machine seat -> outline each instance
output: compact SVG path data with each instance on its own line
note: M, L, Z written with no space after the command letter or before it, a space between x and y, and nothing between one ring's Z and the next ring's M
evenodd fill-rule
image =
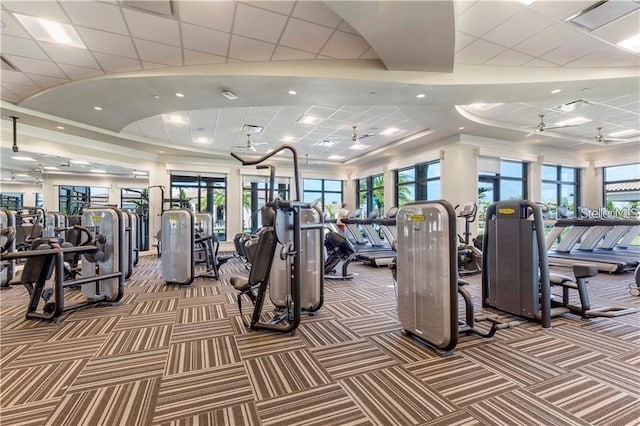
M582 278L586 278L596 276L598 273L598 266L593 264L587 264L589 263L582 264L578 263L572 265L573 272L576 279Z
M237 290L241 292L243 292L249 288L250 286L249 281L247 278L235 276L231 276L233 277L230 277L230 282L233 287Z

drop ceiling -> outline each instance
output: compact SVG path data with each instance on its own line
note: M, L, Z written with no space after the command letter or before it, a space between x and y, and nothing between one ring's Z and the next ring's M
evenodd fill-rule
M3 1L0 16L2 20L2 117L20 115L19 128L41 129L65 136L87 138L125 150L137 151L154 160L159 154L204 158L229 158L229 153L246 144L245 124L260 125L265 131L251 136L256 155L290 142L311 160L353 165L367 153L382 149L399 149L403 141L421 134L423 144L461 132L565 149L596 150L637 142L640 125L640 55L618 47L617 43L637 34L640 13L637 1L621 0L627 6L623 15L590 31L565 19L599 2L593 1L537 1L528 6L517 1L482 1L398 2L391 11L389 2L341 2L289 1L267 2L205 1L142 2L122 1ZM18 15L38 17L73 26L87 49L71 47L34 39L17 19ZM549 125L578 115L591 121L579 126L535 132L541 113ZM597 126L605 136L627 131L622 141L596 142ZM372 134L359 142L363 149L353 149L353 125L357 135ZM3 154L3 172L21 168ZM482 111L468 106L479 102L502 104ZM573 111L558 109L579 99L581 108ZM9 141L8 122L3 120L3 147ZM305 115L319 118L317 125L300 122ZM172 124L162 117L181 116L182 123ZM233 101L222 96L222 91L231 91L239 97Z

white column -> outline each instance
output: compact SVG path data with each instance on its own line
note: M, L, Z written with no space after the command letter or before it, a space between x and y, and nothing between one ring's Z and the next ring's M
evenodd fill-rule
M477 151L474 147L461 144L456 144L444 148L441 152L441 198L448 201L455 207L469 201L475 201L477 204L478 180ZM473 235L477 235L477 219L471 226L470 230ZM464 221L459 221L458 225L458 229L464 229Z
M384 200L385 212L380 212L385 215L389 208L396 206L395 199L395 189L396 185L395 178L395 174L392 170L388 170L387 166L384 167Z
M227 201L226 209L227 241L232 241L233 236L238 233L242 232L243 228L243 189L241 171L239 168L231 169L230 173L227 177Z
M154 236L157 234L161 227L161 214L163 206L162 194L160 188L149 188L149 238L150 246L156 243ZM157 163L150 169L149 176L149 186L164 186L165 198L170 198L170 176L163 163Z
M541 156L538 161L528 163L527 189L528 195L527 199L534 201L541 201L542 196L541 193Z
M585 207L591 210L593 210L603 206L604 194L604 185L603 168L597 168L592 161L588 167L580 171L580 207Z

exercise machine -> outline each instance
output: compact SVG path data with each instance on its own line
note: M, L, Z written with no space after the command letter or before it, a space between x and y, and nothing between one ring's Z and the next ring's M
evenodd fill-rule
M15 240L16 234L15 212L4 208L0 210L0 231L4 232L9 228L13 230L12 234L7 231L6 235L0 236L0 245L3 249L2 253L12 253L16 251L16 244ZM14 279L16 270L16 260L14 259L2 261L0 265L0 288L4 289L9 287L9 282Z
M305 218L313 208L311 204L300 201L300 184L297 153L293 146L283 145L274 151L254 161L244 160L235 153L230 154L244 165L257 165L284 150L290 150L293 156L294 176L296 195L294 200L269 200L262 209L262 229L258 232L249 277L231 277L230 282L238 292L237 298L240 311L242 316L242 299L245 295L253 302L254 308L250 324L243 321L248 328L255 330L265 330L277 332L294 332L300 323L302 310L311 308L316 312L323 304L322 234L324 226L322 222ZM290 279L271 284L272 268L278 243L283 247L278 254L284 262L284 268ZM278 306L267 321L263 319L263 308L270 285L276 287L268 292L282 302L284 306Z
M396 246L397 254L397 263L391 272L397 280L398 315L405 335L418 339L444 356L452 354L460 334L469 335L473 334L486 338L492 337L498 329L516 327L518 322L502 322L492 316L475 316L474 309L470 294L458 279L456 217L453 206L448 201L422 201L405 204L399 211L397 217L398 237ZM464 319L458 319L458 295L462 296L465 307ZM487 333L480 330L474 326L481 321L487 321L491 324Z
M162 213L161 220L161 243L162 247L161 268L162 276L167 284L190 285L193 281L195 277L195 220L194 215L189 209L175 209L173 210L166 210Z
M481 272L482 256L482 252L471 243L471 238L470 225L476 220L477 212L477 204L474 202L467 202L462 205L456 217L464 219L465 226L463 235L458 234L458 272L461 276L477 274Z
M483 307L489 307L540 322L543 328L550 328L551 318L571 312L585 318L618 316L633 313L635 309L615 307L591 308L585 279L598 274L597 266L592 264L573 264L574 279L560 275L550 273L546 247L542 209L539 204L526 200L505 200L490 205L486 213L485 230L483 243L484 251L482 271L482 299ZM582 305L574 305L569 302L569 290L576 290ZM562 298L552 295L551 286L562 286Z
M356 257L356 251L351 242L340 233L328 230L325 235L324 244L326 251L326 259L324 263L324 273L325 279L338 280L348 280L353 279L353 274L348 273L348 266ZM341 275L336 275L336 268L341 261Z
M640 296L640 265L637 266L634 272L634 282L629 285L631 295L636 296Z
M58 321L64 312L95 305L111 305L119 303L124 294L124 259L121 255L123 249L124 231L122 212L117 208L88 208L83 214L83 221L92 237L88 244L75 247L68 243L61 243L58 238L43 238L33 241L30 250L0 255L2 261L14 259L26 259L23 269L10 284L23 284L30 295L25 318ZM65 256L80 252L84 258L82 262L82 277L65 281ZM65 293L78 286L85 300L72 305L65 305Z

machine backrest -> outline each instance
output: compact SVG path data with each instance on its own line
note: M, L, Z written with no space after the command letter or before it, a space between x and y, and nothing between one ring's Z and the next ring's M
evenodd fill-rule
M253 286L262 282L269 276L277 243L277 241L274 228L263 228L258 234L258 240L255 249L255 254L251 260L251 268L249 276L249 284Z
M34 257L30 257L26 260L20 279L20 283L32 284L42 280L46 281L52 277L55 258L55 253L46 255ZM50 241L43 239L38 239L32 243L31 250L45 250L50 249L53 247Z

